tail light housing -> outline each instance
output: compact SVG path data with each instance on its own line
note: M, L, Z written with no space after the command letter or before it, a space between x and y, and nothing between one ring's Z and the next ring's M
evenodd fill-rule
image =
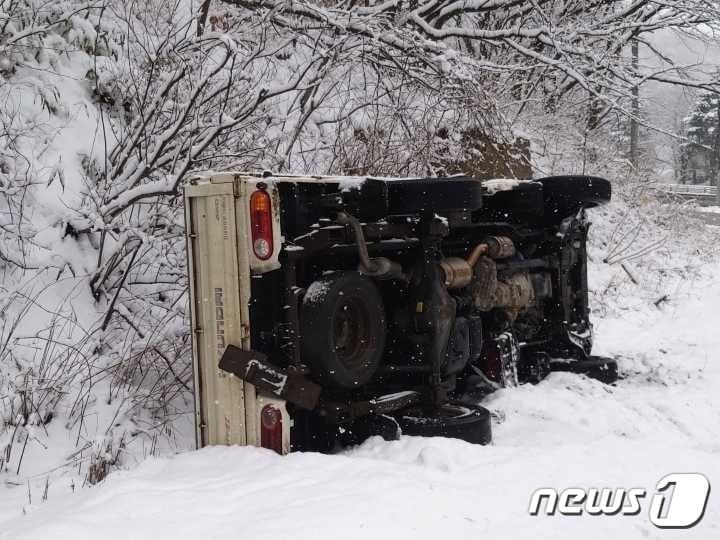
M254 255L259 259L264 261L268 259L273 255L274 247L272 213L272 207L271 198L264 185L259 184L257 190L250 196L250 215L252 247Z
M281 411L276 407L272 405L266 405L261 409L260 420L260 443L261 447L273 450L279 454L283 454L283 419Z

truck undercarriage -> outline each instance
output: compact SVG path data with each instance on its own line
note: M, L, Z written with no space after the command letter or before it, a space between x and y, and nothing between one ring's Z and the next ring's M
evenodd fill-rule
M248 304L249 343L223 343L220 369L249 383L260 392L285 400L292 423L289 449L329 451L337 445L352 444L376 433L390 439L399 433L449 436L486 444L491 438L489 413L477 403L496 388L541 380L552 370L575 370L611 383L618 375L613 361L591 356L592 334L588 304L586 243L589 225L584 210L610 200L610 183L603 179L586 177L555 177L532 181L498 180L485 182L463 177L416 179L348 178L303 179L267 176L253 179L248 236L256 258L275 253L275 265L251 276ZM267 415L258 422L272 440L273 418ZM278 213L279 235L274 232L269 211Z

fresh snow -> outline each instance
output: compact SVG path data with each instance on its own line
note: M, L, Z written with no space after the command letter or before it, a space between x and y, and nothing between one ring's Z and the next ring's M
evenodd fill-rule
M720 537L720 508L713 492L703 521L693 529L673 532L655 528L648 519L649 500L659 479L671 472L702 472L717 491L720 481L720 366L715 355L720 348L720 282L712 278L720 272L716 262L696 279L679 284L672 299L656 308L651 301L639 307L617 309L596 320L596 353L618 356L623 379L613 387L576 375L556 373L540 384L497 391L485 404L494 414L494 443L484 448L453 440L404 437L394 443L375 439L338 455L296 454L282 457L258 448L209 448L165 458L150 458L134 469L115 472L100 486L72 491L69 478L52 479L47 502L41 502L44 477L30 483L32 504L28 503L28 485L0 487L0 539L227 538L280 539L456 538L533 539L551 538L686 539L709 540ZM560 490L570 487L641 487L649 490L640 516L529 517L527 510L532 492L542 486Z
M521 181L516 179L492 179L483 181L482 183L490 195L495 193L505 191L509 191L520 185Z
M304 302L310 303L314 303L321 302L325 297L328 293L331 285L331 281L315 281L308 287L304 297Z

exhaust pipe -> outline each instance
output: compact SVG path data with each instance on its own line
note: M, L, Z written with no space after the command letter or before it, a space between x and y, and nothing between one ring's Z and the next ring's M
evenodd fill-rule
M407 277L403 273L401 265L384 257L370 258L361 223L353 216L344 212L340 212L337 216L337 221L342 224L350 227L353 231L358 249L358 253L360 261L358 269L360 273L372 277L379 279L399 279L407 281Z

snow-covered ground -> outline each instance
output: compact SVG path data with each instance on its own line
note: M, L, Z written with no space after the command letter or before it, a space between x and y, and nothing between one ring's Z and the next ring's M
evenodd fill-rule
M658 481L669 472L701 472L716 489L720 484L720 315L720 263L709 263L696 280L679 280L669 299L658 306L638 295L632 308L619 307L596 319L596 353L618 356L624 379L612 387L576 375L556 373L540 384L499 391L485 403L495 414L494 444L480 448L459 441L405 437L396 442L373 440L339 455L297 454L283 457L255 448L210 448L166 458L150 458L134 469L112 473L102 485L72 491L70 476L52 480L47 501L43 501L43 476L26 485L0 487L0 538L94 538L309 538L434 538L451 535L457 538L559 539L572 538L686 538L709 540L720 537L720 503L713 492L703 521L691 530L658 530L648 519L649 502ZM539 487L601 487L645 488L648 492L640 516L533 517L527 514L531 494ZM611 281L594 263L596 279Z

